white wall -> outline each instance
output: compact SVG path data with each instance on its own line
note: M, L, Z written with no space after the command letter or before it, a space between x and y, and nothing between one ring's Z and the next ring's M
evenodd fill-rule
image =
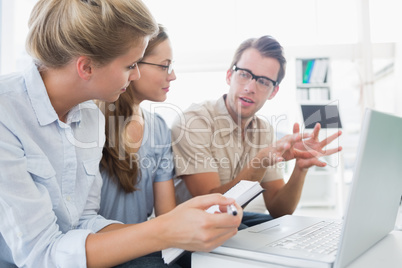
M282 83L280 92L260 113L267 114L282 114L295 110L294 57L330 56L333 64L332 68L334 96L338 96L341 102L345 101L344 107L348 107L349 103L354 102L353 108L359 105L359 94L363 81L361 72L362 52L359 43L360 30L361 5L370 3L373 8L370 13L372 29L371 39L377 43L372 50L374 59L394 61L395 57L394 43L395 35L383 29L389 29L393 24L392 19L399 17L397 13L402 4L393 0L342 0L338 1L320 0L285 0L281 1L267 0L206 0L201 2L181 0L144 0L159 22L167 26L173 44L178 80L173 83L166 103L175 104L182 110L192 103L219 96L227 90L223 75L231 61L235 48L246 38L269 34L278 39L284 47L289 63L286 77ZM383 109L382 103L387 100L377 100L378 108ZM395 90L391 88L391 95L396 95ZM344 68L338 64L342 62L346 64ZM354 110L345 114L357 114ZM348 92L352 92L353 98L350 98ZM346 75L344 69L348 69Z
M401 46L394 43L401 40L396 31L389 30L395 25L401 25L401 17L398 13L402 6L402 2L397 0L340 0L336 1L326 0L208 0L198 1L176 0L144 0L158 21L167 27L173 44L176 67L177 80L173 82L167 100L164 115L169 123L176 112L185 108L192 103L216 98L226 92L225 73L236 47L246 38L270 34L279 40L284 47L288 62L287 75L281 85L280 93L261 110L262 115L279 117L286 114L291 122L297 119L297 104L295 98L295 88L294 57L331 56L333 92L346 115L345 120L350 121L350 125L358 123L359 114L356 110L359 104L362 83L359 65L361 58L358 42L360 29L358 20L361 10L361 3L371 4L370 14L371 38L376 45L373 49L373 72L396 59L401 60L401 53L397 53ZM36 0L2 0L0 73L6 73L23 69L28 58L24 50L24 42L27 31L27 22L30 11ZM402 113L399 103L402 99L400 91L401 83L394 78L399 75L391 74L374 83L375 106L381 110ZM401 73L400 63L395 62L395 70ZM280 127L289 129L289 125Z
M22 70L29 59L25 51L25 40L28 30L28 20L30 12L37 0L1 0L2 5L0 17L0 26L1 30L0 43L1 48L0 51L0 75Z
M402 47L402 36L398 31L398 25L402 25L402 1L398 0L206 0L197 1L179 0L143 0L159 22L167 27L173 46L177 80L172 82L167 101L163 103L146 102L142 106L161 114L170 126L174 117L193 103L197 103L209 99L215 99L226 93L228 88L225 81L225 74L237 46L247 38L268 34L273 36L283 45L288 62L286 77L280 85L280 90L276 97L264 106L259 113L271 121L280 132L290 132L293 122L300 121L299 106L296 100L295 85L295 57L331 57L332 99L338 102L345 131L338 142L344 147L345 168L349 169L353 167L364 103L361 93L362 87L369 83L372 87L374 99L374 108L402 116ZM24 46L29 14L36 0L1 0L0 74L22 70L29 59L25 53ZM374 76L368 79L362 74L362 62L367 61L367 54L362 53L362 45L369 50L370 62ZM393 63L392 71L381 77L375 76L376 72ZM363 33L370 35L369 41L361 43ZM362 14L362 5L369 5L368 13ZM370 23L362 23L361 16L365 15Z

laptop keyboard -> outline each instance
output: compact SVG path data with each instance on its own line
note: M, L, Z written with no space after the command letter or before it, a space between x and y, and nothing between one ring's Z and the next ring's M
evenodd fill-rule
M329 254L337 250L338 242L339 242L342 224L339 222L334 222L321 222L298 232L268 245L269 247L273 247L294 250L305 250L312 253Z

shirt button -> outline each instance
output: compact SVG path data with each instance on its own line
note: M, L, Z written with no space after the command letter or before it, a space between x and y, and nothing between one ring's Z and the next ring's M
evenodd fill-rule
M71 196L66 196L66 200L68 201L71 201Z
M17 235L18 238L21 238L23 234L22 232L18 232Z

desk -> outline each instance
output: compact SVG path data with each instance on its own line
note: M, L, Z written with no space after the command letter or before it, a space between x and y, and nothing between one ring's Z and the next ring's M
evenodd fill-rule
M402 231L393 231L349 265L347 268L375 268L382 267L391 268L402 267ZM196 252L192 254L192 268L199 268L203 267L214 268L228 267L235 268L245 268L243 267L252 268L262 267L279 268L284 268L284 266L239 258L213 253Z

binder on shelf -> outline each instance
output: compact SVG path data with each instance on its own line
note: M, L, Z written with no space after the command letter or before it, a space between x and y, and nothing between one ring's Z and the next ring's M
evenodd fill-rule
M297 83L310 84L322 84L327 82L328 63L328 59L322 58L317 59L307 59L303 60L297 59L296 73L297 77L296 78Z
M330 86L328 82L329 66L329 58L297 58L296 61L296 94L297 100L302 101L319 101L330 100L331 94L330 90Z
M314 62L313 68L311 72L311 76L309 82L310 83L312 84L316 83L320 83L324 82L321 79L322 63L323 63L321 59L316 59Z
M303 83L309 83L310 81L311 75L315 61L314 59L312 60L308 60L306 66L303 78Z
M302 84L303 82L303 61L299 59L297 59L296 62L296 83L298 84Z
M320 59L319 62L318 67L317 65L316 81L315 83L324 83L328 82L326 81L328 69L328 59Z

